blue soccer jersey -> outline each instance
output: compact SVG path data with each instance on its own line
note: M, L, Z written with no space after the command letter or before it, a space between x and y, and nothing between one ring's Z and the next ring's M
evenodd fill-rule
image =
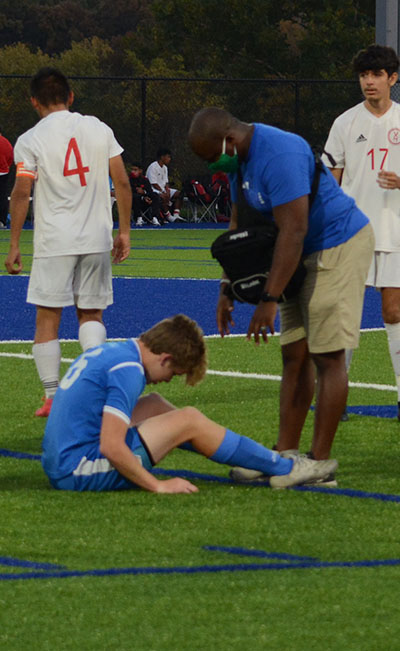
M315 171L315 162L313 153L307 142L300 136L266 125L256 123L247 159L241 166L244 195L248 203L255 209L271 217L273 208L301 197L310 194ZM309 219L309 227L304 243L304 254L308 255L313 252L333 247L346 242L368 223L368 219L358 208L353 199L343 192L331 173L325 168L320 177L318 191L311 208ZM236 202L237 195L236 178L232 178L232 199Z
M109 463L100 452L100 431L104 412L112 413L126 422L129 427L133 410L146 385L146 379L139 348L135 340L131 339L123 342L110 343L88 350L75 360L61 381L53 401L51 412L47 422L43 443L42 465L50 479L59 479L72 474L83 462L88 466L96 464L96 469L105 471L109 469Z

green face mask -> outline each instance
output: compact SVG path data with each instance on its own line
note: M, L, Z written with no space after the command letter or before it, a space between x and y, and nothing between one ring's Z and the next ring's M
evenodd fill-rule
M235 146L234 150L235 152L233 156L226 154L226 138L224 138L222 152L219 158L215 161L211 163L206 163L210 171L215 172L220 171L228 173L234 173L238 171L239 167L239 161L237 152Z

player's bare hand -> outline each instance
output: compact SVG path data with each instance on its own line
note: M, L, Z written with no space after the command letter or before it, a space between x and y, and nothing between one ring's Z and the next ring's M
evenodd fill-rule
M5 261L5 266L8 273L12 275L16 275L20 273L23 268L21 260L21 256L19 248L10 248L9 253Z
M250 341L253 334L255 345L259 345L261 337L266 344L268 339L268 329L272 335L275 331L274 324L277 312L277 302L265 302L267 303L260 302L255 310L248 329L246 338Z
M118 234L114 240L114 243L112 251L112 260L114 264L121 262L126 259L127 259L130 253L130 235Z
M192 493L198 492L198 488L194 485L188 481L182 478L176 477L168 480L160 481L158 486L157 493L171 494Z
M225 295L226 294L221 293L218 300L217 306L216 317L218 330L222 338L226 334L230 334L230 327L234 327L234 322L232 316L232 314L234 307L233 301Z
M393 172L390 172L382 170L378 173L377 183L382 189L386 189L390 190L395 189L400 189L400 177Z

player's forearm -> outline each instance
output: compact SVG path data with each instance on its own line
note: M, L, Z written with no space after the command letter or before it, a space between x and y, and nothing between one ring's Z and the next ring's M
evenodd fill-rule
M109 443L106 445L101 445L101 453L108 459L114 468L130 481L142 488L151 492L157 492L160 481L143 467L129 448L125 443Z
M126 234L130 232L130 221L132 201L132 192L129 183L115 184L115 193L117 204L118 209L119 229L119 234Z
M10 242L10 246L18 247L21 232L26 219L29 207L30 197L22 195L18 193L12 192L10 200L11 227Z

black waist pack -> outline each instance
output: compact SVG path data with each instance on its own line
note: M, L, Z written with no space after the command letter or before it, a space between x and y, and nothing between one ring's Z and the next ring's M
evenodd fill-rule
M272 262L273 253L278 231L275 225L271 223L226 231L215 240L211 247L211 254L219 262L231 284L227 283L224 292L230 299L257 305L264 290L265 285ZM304 265L301 261L298 267L281 296L279 302L293 298L299 291L307 274Z

